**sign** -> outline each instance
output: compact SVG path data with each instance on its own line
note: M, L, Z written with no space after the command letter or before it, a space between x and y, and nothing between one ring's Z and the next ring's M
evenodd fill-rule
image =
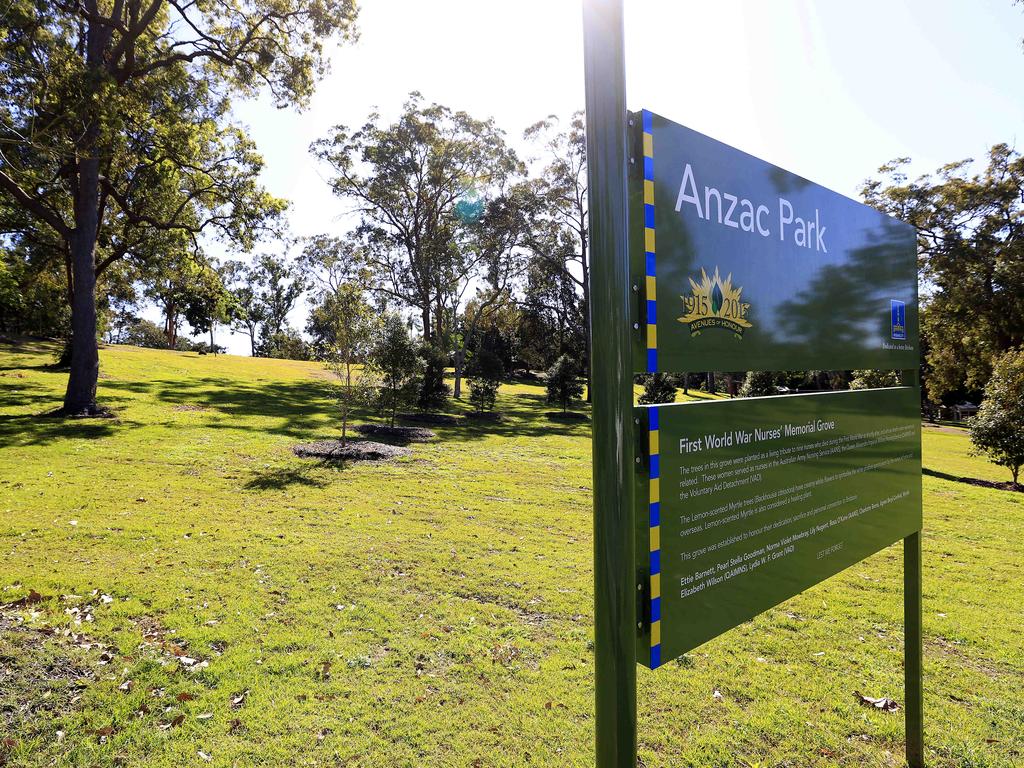
M595 755L597 768L634 768L637 763L637 664L661 664L903 537L907 765L924 767L922 657L921 523L918 318L915 232L910 226L650 112L626 113L623 0L584 0L584 61L591 259L590 296L594 522ZM908 386L877 390L635 407L633 373L722 371L847 370L863 368L902 370Z
M647 564L649 572L649 613L644 641L637 645L637 660L653 669L922 528L919 395L915 386L886 389L836 392L640 407L635 410L648 447L642 481L637 483L637 564Z
M630 266L636 293L637 330L633 352L634 372L786 370L910 369L918 367L919 349L906 329L917 326L916 236L913 227L780 168L645 110L633 116L634 161L630 181Z

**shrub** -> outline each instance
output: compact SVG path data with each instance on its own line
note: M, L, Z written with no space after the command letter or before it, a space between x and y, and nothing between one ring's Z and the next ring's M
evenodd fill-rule
M444 378L447 360L445 355L436 345L425 343L419 347L418 355L421 361L421 368L422 372L418 384L417 407L422 411L440 410L446 406L451 393L449 386L445 383Z
M384 323L377 341L371 353L371 363L375 371L380 374L381 384L377 400L378 411L389 416L391 426L394 426L396 411L412 402L416 394L415 378L419 368L419 361L414 343L410 337L406 325L398 315L391 315Z
M971 439L979 453L986 454L995 464L1007 467L1011 472L1014 486L1018 485L1020 468L1024 463L1024 349L1008 351L997 361L991 378L985 389L985 398L979 411L971 421L970 429Z
M739 397L759 397L773 395L777 394L777 388L775 382L775 376L772 372L762 371L753 371L747 373L746 377L739 391Z
M639 404L653 404L674 402L677 390L675 382L671 375L664 373L653 373L645 376L643 393L639 397Z
M564 414L571 405L572 400L581 398L583 394L583 385L579 378L579 365L568 355L563 353L547 371L546 378L547 402L560 405Z
M492 410L495 404L497 394L504 372L504 367L499 357L489 350L484 349L475 354L469 365L467 370L470 393L470 401L477 413L481 413Z
M900 385L900 381L899 372L892 370L855 370L850 385L850 389L867 389L876 388L895 387Z

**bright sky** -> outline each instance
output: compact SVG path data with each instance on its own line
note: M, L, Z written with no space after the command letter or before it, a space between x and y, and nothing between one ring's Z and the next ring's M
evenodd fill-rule
M887 159L910 155L915 172L930 172L942 164L967 157L981 158L994 142L1024 143L1024 58L1024 8L1007 0L865 0L854 3L802 1L697 2L680 0L626 0L627 100L631 109L646 108L854 198L859 184ZM290 219L294 235L346 231L345 206L331 195L320 169L307 154L308 145L336 124L359 126L375 106L388 118L396 115L409 91L481 118L493 116L518 147L524 127L550 114L565 116L584 105L581 0L520 0L500 3L475 0L366 0L361 5L359 43L336 50L332 69L306 112L277 111L266 100L236 104L236 117L247 126L267 161L262 180L271 193L292 200ZM221 331L217 342L240 354L248 354L248 339ZM293 313L292 324L301 329L306 315L304 306Z

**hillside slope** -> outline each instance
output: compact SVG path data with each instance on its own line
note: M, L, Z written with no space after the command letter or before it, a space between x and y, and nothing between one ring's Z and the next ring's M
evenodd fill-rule
M439 439L392 463L341 467L298 459L289 450L297 442L337 435L331 380L317 364L110 347L101 352L100 400L118 413L115 419L64 422L35 416L58 405L65 376L48 368L53 349L40 343L0 350L0 605L0 765L121 766L577 766L592 765L592 560L589 425L549 421L538 385L504 385L499 400L504 422L438 428ZM901 765L902 717L860 707L852 691L902 700L901 552L887 550L654 673L640 671L640 750L647 766ZM1023 496L953 482L951 474L1005 480L1001 471L970 455L963 433L927 431L925 447L927 738L932 766L1019 766L1024 747L1024 652L1021 641Z

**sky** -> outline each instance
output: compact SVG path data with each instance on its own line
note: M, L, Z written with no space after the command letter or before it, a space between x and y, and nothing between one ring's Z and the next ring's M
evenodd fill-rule
M911 157L913 174L930 172L950 161L983 157L993 143L1024 144L1024 7L1005 0L861 0L855 3L802 0L699 2L687 0L625 0L627 100L630 109L646 108L848 196L858 197L858 186L884 162L897 157ZM527 126L549 115L567 116L584 105L581 1L577 0L519 0L512 2L469 0L364 0L359 10L360 41L331 51L331 73L322 81L307 111L278 110L265 98L235 103L235 118L247 128L266 160L261 180L272 194L289 199L291 234L343 233L353 226L345 204L330 194L326 169L309 157L308 146L336 125L359 126L375 107L386 119L396 117L410 91L480 118L493 117L516 148L530 155L521 133ZM221 330L217 341L238 354L248 354L248 338ZM304 305L290 316L292 325L301 329L306 315ZM213 249L217 256L242 257Z

